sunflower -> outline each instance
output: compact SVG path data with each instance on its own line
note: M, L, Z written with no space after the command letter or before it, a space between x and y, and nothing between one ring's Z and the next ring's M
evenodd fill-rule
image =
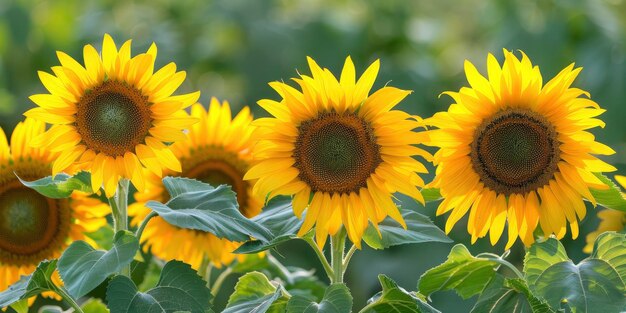
M28 118L14 129L9 147L5 134L0 127L0 291L5 290L12 284L18 281L21 275L31 274L41 261L59 257L62 251L74 240L85 240L95 245L85 234L96 231L107 223L105 217L110 209L96 199L88 197L84 194L75 193L68 199L50 199L21 184L16 175L27 181L38 179L49 175L52 162L59 154L44 149L34 148L28 144L31 138L45 132L45 123Z
M243 176L250 166L253 129L250 125L252 118L249 108L245 107L232 119L228 101L221 104L214 97L210 103L208 114L201 104L193 104L191 114L201 122L192 126L189 132L189 140L173 144L171 148L175 156L182 161L182 173L165 172L166 175L178 175L199 180L213 185L230 184L236 193L241 213L247 217L253 217L261 211L263 201L253 196L250 183L243 180ZM142 239L146 250L151 249L154 255L163 259L181 259L197 270L205 258L211 261L217 267L230 264L236 257L232 252L241 244L218 238L210 233L195 230L183 229L169 224L160 217L155 217L146 226ZM150 213L150 209L145 207L145 202L152 200L166 202L169 198L160 178L153 175L147 180L146 191L134 194L137 202L130 205L129 212L132 217L131 224L138 225Z
M594 244L597 237L601 234L608 231L614 231L618 232L623 230L626 224L626 213L624 212L612 209L607 208L600 211L596 214L600 220L598 227L595 231L589 233L586 238L587 245L582 249L586 253L591 253L593 249ZM615 178L622 187L626 189L626 177L616 175Z
M62 66L51 67L54 75L39 71L39 77L50 94L35 94L29 98L39 106L28 111L24 115L42 120L53 125L48 131L33 142L33 146L46 146L60 154L53 164L52 171L53 175L73 166L79 165L92 172L91 182L94 193L103 185L108 198L115 193L119 179L128 178L140 190L144 187L143 168L147 168L156 175L161 176L163 168L180 171L180 163L164 143L186 140L183 130L195 122L183 109L198 101L199 92L175 96L171 96L184 80L186 75L184 71L176 72L176 64L170 63L153 73L157 49L153 43L147 52L131 58L131 40L126 41L118 50L110 35L105 34L102 46L102 57L91 44L84 47L84 67L64 52L56 52Z
M298 235L305 235L315 224L317 245L323 247L329 235L334 235L343 226L352 242L359 247L363 233L370 221L376 227L387 215L407 227L398 208L392 199L392 193L399 191L423 203L423 198L416 186L423 186L424 182L416 173L427 173L426 168L411 156L431 157L427 152L414 146L426 140L425 132L412 132L421 125L420 121L401 111L391 109L412 92L386 86L369 95L379 69L379 61L375 61L356 82L353 61L347 57L339 80L327 69L320 68L313 59L307 58L313 76L301 75L293 80L301 87L300 91L284 83L274 82L269 84L283 98L280 102L264 99L257 103L275 117L262 118L253 123L258 127L258 140L253 153L256 164L246 175L246 179L258 179L254 187L254 192L262 196L293 195L293 209L297 217L301 218L304 210L309 207Z
M504 50L505 59L502 68L492 54L487 57L488 77L483 77L469 61L465 61L465 72L471 88L464 87L458 92L444 92L455 100L446 112L439 112L425 122L440 129L430 131L431 145L440 147L434 158L437 169L432 186L439 188L444 199L437 209L438 216L452 211L444 228L448 233L457 221L469 211L468 230L473 242L489 233L491 243L495 246L508 222L508 235L507 250L518 237L528 246L534 241L533 232L539 224L545 236L555 234L559 239L565 236L568 223L574 239L579 233L578 222L587 214L583 198L597 204L588 188L608 188L592 173L614 171L614 167L596 158L594 154L608 155L615 153L610 147L597 142L588 129L606 125L600 119L594 118L605 111L589 98L588 92L570 86L582 69L571 64L543 86L541 72L522 51L521 61L511 52Z

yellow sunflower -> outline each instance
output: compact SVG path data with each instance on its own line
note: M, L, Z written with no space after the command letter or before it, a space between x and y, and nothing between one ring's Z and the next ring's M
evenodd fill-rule
M44 149L34 148L28 144L32 137L45 132L45 123L28 118L23 122L19 123L13 131L9 148L5 134L0 127L0 291L4 291L12 284L18 281L20 276L30 274L42 260L58 258L63 250L74 240L85 240L95 245L85 234L95 231L107 223L105 217L109 211L108 206L95 199L76 193L69 199L50 199L21 184L16 175L27 181L35 180L49 175L52 162L59 154Z
M491 53L487 59L488 77L483 77L469 61L465 61L465 72L471 88L465 87L458 92L444 92L455 100L446 112L441 112L426 120L427 124L435 126L440 129L430 131L431 145L441 147L434 157L437 170L432 186L439 187L444 198L437 211L438 216L452 210L445 227L448 233L455 223L469 211L468 230L473 242L489 233L491 243L495 245L508 222L508 235L507 250L518 237L528 246L534 241L533 232L539 223L544 235L555 234L560 240L566 233L566 225L569 224L573 239L579 235L578 223L586 214L583 197L596 204L589 188L608 188L592 173L614 171L614 167L596 158L594 154L608 155L615 153L611 148L595 141L595 137L586 130L599 126L604 127L604 121L594 118L604 112L593 100L579 97L589 93L570 86L581 70L572 64L544 85L539 68L533 65L525 54L519 59L511 52L504 50L505 59L502 67Z
M176 64L170 63L154 73L154 67L157 51L156 45L152 44L148 51L131 58L131 41L126 41L118 51L112 38L107 33L103 40L101 57L93 46L87 45L83 49L84 67L64 52L56 52L62 66L51 67L54 75L39 71L39 77L50 94L37 94L29 98L40 107L29 110L24 115L39 119L53 125L45 134L34 141L33 145L50 147L51 151L61 152L52 167L53 176L73 165L79 165L92 172L91 182L94 193L103 185L108 198L114 194L120 178L128 178L140 191L144 186L143 167L161 177L163 168L180 171L180 163L164 143L186 140L183 130L195 122L183 109L198 101L199 92L175 96L171 95L185 79L185 71L176 72Z
M601 234L608 231L614 231L619 232L623 230L626 224L626 213L621 211L606 208L598 212L597 215L600 220L598 227L595 231L589 233L586 237L586 241L587 243L583 250L586 253L591 253L593 249L594 244L597 237ZM615 180L624 188L626 188L626 177L616 175Z
M369 95L379 69L379 61L375 61L357 81L352 60L347 57L339 80L327 69L320 68L313 59L307 58L313 76L301 75L293 80L301 87L300 91L284 83L274 82L269 84L283 98L280 102L264 99L257 103L275 117L257 119L253 124L258 126L258 140L253 153L256 163L246 175L246 179L258 179L254 187L255 193L262 196L293 195L293 210L300 219L304 210L308 207L299 236L306 234L315 224L317 245L323 247L329 234L333 235L343 226L352 242L359 247L363 233L370 222L377 226L388 215L406 227L398 208L392 199L393 192L401 192L423 203L423 198L416 186L424 186L423 180L416 173L427 173L426 168L411 156L431 157L427 152L414 146L426 140L425 132L413 132L422 124L407 113L391 109L411 92L386 86Z
M253 129L250 125L252 118L249 108L245 107L232 120L229 104L225 101L221 106L217 99L213 98L210 103L208 114L201 104L192 105L192 116L201 121L192 126L189 132L189 140L175 143L171 148L175 156L182 161L182 173L165 172L165 175L177 175L195 179L215 185L230 184L236 193L241 213L247 217L253 217L261 211L263 201L253 196L250 183L243 180L243 176L250 166ZM240 244L219 238L210 233L195 230L183 229L169 224L160 217L156 217L147 224L142 237L145 250L151 249L154 255L163 259L180 259L198 269L205 257L217 267L230 264L236 255L232 253ZM129 213L132 217L131 224L138 225L151 211L143 204L150 200L165 202L169 197L159 177L153 175L147 180L146 191L134 194L137 202L129 206Z

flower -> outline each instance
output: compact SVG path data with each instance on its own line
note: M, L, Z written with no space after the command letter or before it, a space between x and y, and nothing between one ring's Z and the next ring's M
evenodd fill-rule
M327 69L321 69L313 59L307 58L313 76L301 75L293 80L300 86L301 91L281 82L269 83L283 99L279 102L267 99L261 100L257 103L275 117L257 119L253 124L258 126L257 135L259 142L255 145L253 155L257 164L246 174L245 179L258 179L254 187L254 192L262 196L293 195L293 210L300 219L308 206L304 222L298 235L305 235L315 224L317 245L323 247L329 234L334 235L344 226L350 240L359 247L363 233L370 223L376 226L388 215L406 227L400 211L392 199L392 193L399 191L423 203L423 198L416 186L423 186L424 182L417 173L427 173L426 167L411 156L418 155L429 159L430 154L414 145L427 140L423 132L413 132L421 125L419 120L402 111L391 110L411 92L386 86L369 95L379 69L379 61L375 61L357 81L352 60L347 57L339 80Z
M618 232L623 230L626 224L626 213L624 212L612 209L607 208L600 211L598 211L597 215L600 221L596 230L587 234L586 239L587 245L582 249L586 253L591 253L593 249L594 244L597 237L601 234L608 231L616 231ZM626 188L626 177L617 175L616 174L615 178L618 183L624 188Z
M250 183L243 180L243 176L250 166L253 129L250 125L252 118L249 108L245 107L232 119L228 101L221 104L214 97L210 103L208 114L201 104L192 105L192 116L201 121L192 126L189 132L189 140L175 143L172 147L173 154L182 162L182 173L165 172L166 175L178 175L199 180L213 185L230 184L237 195L240 211L247 217L253 217L261 211L263 201L253 196ZM229 264L237 257L232 252L241 244L218 238L209 232L179 228L169 224L160 217L155 217L147 225L141 239L146 250L151 249L154 255L163 259L180 259L198 269L205 258L213 262L216 267ZM148 200L166 202L169 198L160 178L153 176L148 181L146 191L134 194L137 202L130 205L129 212L132 217L131 223L138 226L151 210L144 205Z
M21 275L27 275L33 272L37 265L43 260L58 258L63 250L74 240L85 240L95 245L85 234L96 231L107 223L105 217L110 211L108 206L82 193L75 193L68 199L50 199L23 185L18 179L16 174L22 179L27 181L39 179L49 174L52 162L59 154L43 149L31 147L28 143L31 137L45 132L45 123L28 118L23 122L19 123L13 131L9 147L4 131L0 128L0 290L5 290L12 284L18 281Z
M87 44L83 50L85 67L63 52L56 52L62 66L51 67L54 75L39 71L39 77L50 94L35 94L29 98L39 106L26 112L26 116L36 118L51 124L51 128L43 135L35 139L32 145L40 147L47 146L52 152L61 152L52 167L53 175L74 166L80 166L91 171L91 182L94 193L104 185L106 197L114 195L119 178L128 178L140 190L144 187L143 167L161 177L163 168L180 171L180 163L165 144L187 139L182 130L195 123L183 109L198 101L199 92L175 96L171 96L184 80L186 75L184 71L176 72L176 65L172 62L153 73L157 50L156 45L152 44L148 51L131 58L131 40L126 41L118 51L112 38L105 33L101 58L93 46Z
M554 234L560 239L566 234L566 225L569 224L573 239L579 234L578 221L586 215L584 198L596 203L588 188L608 188L592 173L614 171L614 167L596 158L594 154L609 155L615 152L609 147L595 141L595 137L586 130L599 126L604 127L604 122L595 117L605 112L594 101L579 96L589 94L583 90L570 86L581 70L571 64L543 86L539 66L533 66L523 51L521 60L509 51L504 50L505 59L502 68L492 54L487 57L488 77L482 76L470 61L465 61L465 72L471 88L465 87L458 92L444 92L455 100L446 112L438 113L426 120L427 124L440 128L430 131L431 140L429 144L440 148L434 157L437 170L432 186L439 188L444 199L438 207L437 214L441 215L451 211L445 229L448 233L456 222L469 211L468 230L473 242L489 233L493 246L499 239L508 223L508 235L507 250L518 237L528 246L534 241L533 232L539 224L545 235Z

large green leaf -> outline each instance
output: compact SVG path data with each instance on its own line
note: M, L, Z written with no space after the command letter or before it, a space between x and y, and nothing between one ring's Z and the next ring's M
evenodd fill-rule
M626 234L611 232L605 232L597 237L594 244L594 249L590 257L604 260L614 268L620 276L623 282L626 282Z
M598 189L590 189L591 193L597 202L599 204L605 207L626 212L626 200L621 190L612 180L600 173L594 173L594 175L604 183L609 186L609 188L600 190Z
M28 276L22 276L19 281L10 286L4 291L0 293L0 308L3 308L23 299L27 299L43 292L57 290L51 279L51 277L56 268L57 260L52 260L50 261L44 261L40 263L32 274Z
M599 237L604 243L595 245L596 251L588 258L575 265L567 256L564 248L558 240L551 238L543 242L536 243L529 249L525 259L525 267L526 279L531 291L539 297L545 299L552 308L559 308L562 301L566 301L573 313L612 312L618 312L626 309L626 286L619 273L617 268L623 266L623 259L614 255L626 253L622 246L615 246L614 251L606 252L607 243L614 242L605 236ZM602 258L606 256L608 260Z
M364 309L359 312L364 313L394 313L398 312L415 313L438 313L441 312L431 306L419 297L415 293L411 293L400 287L391 279L383 274L378 275L383 291L368 301L368 305Z
M319 303L314 302L307 298L302 296L293 296L289 301L287 307L287 313L346 313L351 312L352 304L352 297L349 290L345 284L334 284L328 287L321 302Z
M24 185L35 190L46 197L55 199L68 198L74 190L90 193L92 193L90 173L86 172L80 172L73 176L62 173L58 174L54 177L50 176L46 177L30 182L25 181L18 177L22 183Z
M424 198L425 202L429 202L436 201L442 199L442 197L438 188L425 188L421 190L422 195Z
M112 248L108 251L100 250L96 250L87 243L83 241L76 241L68 247L59 260L58 265L59 272L70 294L75 298L79 298L85 295L91 291L113 274L120 271L124 267L130 264L139 249L139 243L136 237L131 233L127 231L120 231L115 235Z
M137 287L127 276L117 276L110 281L106 296L109 308L112 313L138 312L147 313L168 313L180 311L199 312L205 312L210 311L211 294L204 281L190 266L179 261L170 261L163 268L160 279L156 286L144 293L138 291Z
M177 177L165 177L162 182L172 198L165 204L150 200L146 205L157 213L170 224L183 228L199 230L212 233L219 237L234 241L243 242L249 240L251 236L258 239L267 240L272 237L270 231L243 216L239 211L236 196L229 186L222 185L215 188L208 184L192 179Z
M434 292L442 290L454 290L462 297L466 299L480 293L495 275L498 265L495 261L484 258L479 258L472 256L465 246L461 244L457 244L452 249L446 261L442 264L429 270L422 275L418 283L418 288L419 292L427 296Z
M402 215L407 225L407 229L405 229L396 221L389 217L382 221L379 225L380 235L371 223L363 235L363 240L371 247L375 249L382 249L397 245L413 243L434 242L452 242L439 227L433 224L429 218L416 212L410 211L404 211Z
M226 308L222 313L262 313L269 312L274 313L285 312L288 300L283 291L282 287L273 285L265 275L259 272L251 272L240 277L234 292L230 297Z
M263 212L251 219L256 223L261 225L270 231L272 235L268 240L255 240L247 242L240 246L235 252L238 253L256 253L270 249L286 241L297 238L297 233L301 226L303 221L294 215L291 204L291 199L277 199L272 201L264 208Z
M543 301L535 297L529 290L524 280L520 279L513 279L505 278L500 275L496 275L485 288L481 293L471 313L489 313L496 312L519 313L556 313Z

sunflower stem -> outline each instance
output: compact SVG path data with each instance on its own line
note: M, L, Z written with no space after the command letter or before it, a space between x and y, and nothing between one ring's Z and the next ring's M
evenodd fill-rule
M334 274L333 270L330 264L326 258L323 252L317 245L314 241L312 237L307 236L300 238L309 244L315 252L323 267L330 281L331 280L332 281Z
M80 306L72 297L63 287L55 286L54 288L56 293L62 297L64 301L68 303L75 311L76 312L80 313L84 313L84 312Z
M338 283L343 283L344 271L344 253L345 249L346 233L342 227L335 235L331 236L331 264L334 274L331 279L331 284Z
M280 278L284 280L286 282L290 284L292 283L290 276L290 271L277 259L268 251L266 255L268 261L278 269Z
M128 202L129 180L124 178L121 178L118 183L117 189L115 195L111 198L108 199L110 205L112 209L113 222L114 230L114 234L116 234L120 231L124 230L128 230L128 214L127 210ZM130 265L123 267L119 274L130 277L131 271Z
M353 244L346 254L343 260L343 268L344 274L353 255L356 251L357 250L357 246Z
M215 282L213 284L211 288L211 294L215 297L218 293L221 288L222 285L227 277L232 273L232 269L228 266L217 278Z
M158 215L156 212L152 211L146 216L137 230L135 235L137 239L141 242L141 238L144 230L150 220Z

